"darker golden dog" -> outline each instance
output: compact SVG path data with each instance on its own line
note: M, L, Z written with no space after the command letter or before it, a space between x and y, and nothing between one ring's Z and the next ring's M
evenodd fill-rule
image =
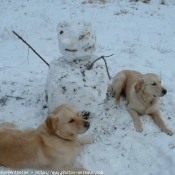
M74 171L79 172L83 175L83 171L88 171L83 168L77 168L72 165L77 155L81 150L81 144L93 143L93 136L85 136L81 138L77 138L78 135L86 132L90 128L90 123L80 117L75 109L71 105L65 104L56 108L53 112L49 114L44 123L39 126L36 130L30 130L22 131L16 129L14 124L10 123L2 123L0 126L0 165L6 167L17 169L23 169L27 168L48 170L55 171Z

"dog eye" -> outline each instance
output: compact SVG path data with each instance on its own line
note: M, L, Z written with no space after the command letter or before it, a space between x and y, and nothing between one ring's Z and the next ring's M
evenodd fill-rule
M71 123L75 122L74 121L74 119L72 119L68 122Z
M155 83L151 84L151 85L155 86L157 84Z

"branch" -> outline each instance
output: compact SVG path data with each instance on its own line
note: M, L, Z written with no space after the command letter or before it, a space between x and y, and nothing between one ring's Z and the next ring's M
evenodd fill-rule
M43 59L41 60L45 62L45 65L46 63L49 68L49 64L36 52L25 40L16 33L17 32L12 31L15 35L25 43L36 55L40 57L40 59Z
M108 69L106 60L103 58L105 57L101 58L104 60L106 69L108 75L109 81L111 79Z
M29 64L29 58L28 60L29 52L29 46L28 49L28 56L27 54L28 66Z
M15 98L17 100L21 100L25 98L20 97L10 96L6 95L7 98Z
M93 61L87 68L88 70L92 69L94 63L100 59L104 59L103 60L105 64L106 69L109 80L111 79L108 69L106 59L105 61L105 57L110 57L114 55L113 53L112 55L106 56L102 56Z

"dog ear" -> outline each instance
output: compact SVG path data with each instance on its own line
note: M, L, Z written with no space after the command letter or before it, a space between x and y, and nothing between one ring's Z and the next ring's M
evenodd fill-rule
M142 82L143 84L143 79L142 78L138 79L138 80L135 86L134 86L136 93L138 93L140 89Z
M48 127L50 135L51 134L55 134L56 130L56 126L58 121L58 118L53 114L49 114L47 117L47 119L45 121L47 127Z

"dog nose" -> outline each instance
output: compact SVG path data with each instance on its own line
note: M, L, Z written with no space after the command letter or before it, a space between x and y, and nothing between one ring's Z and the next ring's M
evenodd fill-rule
M84 127L89 128L90 126L90 122L85 122Z
M163 88L162 93L164 96L167 92L167 90L165 89L164 90Z

